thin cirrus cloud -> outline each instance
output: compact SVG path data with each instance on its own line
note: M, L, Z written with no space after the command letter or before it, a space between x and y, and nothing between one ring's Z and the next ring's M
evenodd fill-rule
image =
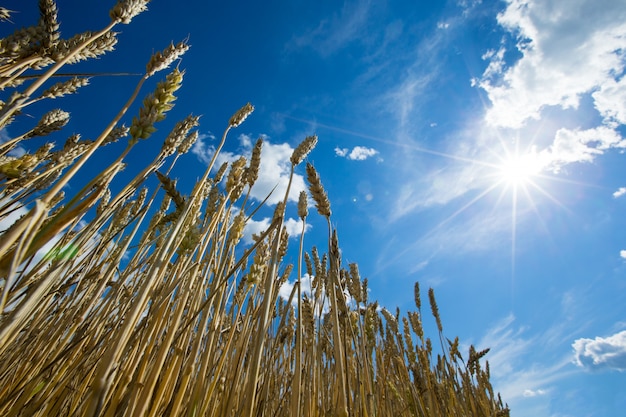
M491 348L485 359L489 361L494 389L505 398L510 407L519 415L547 415L550 401L554 401L554 387L557 381L568 378L577 373L576 369L572 366L570 357L552 351L555 346L551 341L556 334L560 340L564 336L563 329L556 327L550 328L542 333L530 335L529 329L518 324L514 315L510 313L493 324L476 345L476 349ZM541 355L529 360L529 355L542 348ZM550 360L542 359L548 354L557 360ZM527 398L533 398L540 403L529 403Z
M369 148L361 146L356 146L351 150L347 148L342 148L336 147L334 150L336 155L351 160L360 161L365 160L369 158L379 154L379 151L373 148Z
M363 30L367 24L371 9L371 2L367 0L347 1L339 13L334 15L330 18L322 19L314 29L309 29L302 34L294 37L287 45L287 50L296 50L305 47L311 47L323 57L327 57L347 46L354 41L362 39L364 31Z
M625 148L626 143L615 129L626 122L626 77L621 77L626 60L626 10L622 0L575 0L567 2L556 2L545 0L507 0L507 7L497 18L499 25L517 39L517 50L522 57L509 67L506 62L507 51L503 45L498 51L490 51L483 56L490 62L481 79L472 81L486 92L491 103L484 120L492 126L521 130L530 120L541 120L544 116L544 110L549 107L577 110L583 97L589 97L602 121L596 126L574 129L563 127L557 131L553 143L542 152L542 160L546 168L557 172L564 165L575 162L588 162L611 148Z
M594 339L582 338L575 340L572 346L575 352L575 365L592 371L609 370L626 371L626 329L607 337L597 337Z
M291 168L290 157L294 149L288 143L276 144L271 143L266 135L261 135L264 139L261 155L261 163L259 169L259 176L251 191L250 197L258 201L262 201L271 193L266 203L270 205L274 205L283 200L288 185ZM237 152L222 151L218 154L214 169L218 169L224 162L233 162L243 155L249 159L253 146L253 141L249 135L242 134L238 137L239 145ZM208 164L215 152L215 147L208 142L216 138L211 135L201 135L191 150L201 162ZM305 182L303 176L299 174L294 174L289 194L288 201L297 202L300 192L306 190Z

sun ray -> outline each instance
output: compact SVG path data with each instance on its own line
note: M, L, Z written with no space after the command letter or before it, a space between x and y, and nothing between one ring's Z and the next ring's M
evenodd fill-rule
M431 236L438 230L451 221L463 212L483 198L499 186L497 184L492 184L460 208L440 222L435 226L429 230L412 244L397 252L397 253L387 264L393 263L411 251L417 244Z
M379 271L396 262L419 245L423 241L431 237L461 214L499 188L500 191L493 207L494 211L503 205L506 198L510 195L510 239L510 294L512 306L515 301L514 295L516 266L516 260L518 256L519 224L522 204L528 204L532 212L539 220L546 234L550 234L547 226L538 208L537 201L539 197L544 198L571 215L570 210L551 193L547 185L557 183L587 187L600 187L596 185L568 179L548 174L554 169L545 153L536 151L536 137L531 137L529 146L523 147L519 145L523 142L519 137L511 141L505 140L498 131L496 134L499 144L494 147L481 147L486 153L487 158L479 159L437 151L412 144L387 139L339 127L278 113L282 117L349 136L366 139L374 142L446 159L464 164L471 164L485 169L480 179L485 181L484 185L468 187L467 191L476 187L480 192L444 219L428 230L415 241L399 250L382 265L378 266Z
M275 113L281 116L292 120L316 126L332 131L370 140L375 142L416 151L420 153L441 157L456 161L469 163L484 166L490 168L497 168L498 165L484 161L433 150L414 145L395 141L342 128L295 117L281 113Z

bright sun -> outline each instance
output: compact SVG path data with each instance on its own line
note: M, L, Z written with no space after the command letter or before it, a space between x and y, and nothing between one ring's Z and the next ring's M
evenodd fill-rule
M529 154L519 155L512 155L501 163L498 168L499 172L498 173L499 180L507 185L516 187L525 185L529 183L535 175L537 175L541 170L540 162L536 154L530 153Z

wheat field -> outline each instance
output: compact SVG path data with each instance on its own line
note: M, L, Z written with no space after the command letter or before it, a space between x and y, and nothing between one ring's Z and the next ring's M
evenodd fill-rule
M119 0L110 11L111 22L103 28L61 39L55 0L39 0L40 18L32 26L16 30L0 41L0 128L7 128L32 103L49 102L50 109L29 130L0 143L0 222L25 213L0 233L0 416L509 416L509 409L491 387L489 365L480 361L488 350L459 352L459 339L445 338L434 291L428 290L428 302L439 333L432 339L424 334L422 300L419 284L415 283L415 311L391 312L371 299L367 279L361 278L357 264L342 264L338 231L332 227L331 203L314 166L305 161L318 142L316 136L305 137L290 158L292 176L299 170L306 173L310 191L301 193L296 212L304 224L298 247L290 248L286 228L287 194L275 208L271 225L248 245L242 240L244 228L259 208L252 208L248 196L258 177L264 141L258 140L250 156L216 167L216 158L229 136L255 109L247 103L228 120L213 159L187 196L169 174L198 138L199 117L191 115L180 121L165 137L157 138L155 127L173 106L184 77L179 61L189 47L184 41L153 54L136 87L96 139L86 141L74 133L59 148L44 141L49 134L62 130L71 115L56 107L53 100L89 86L87 77L60 77L62 68L112 52L117 41L115 27L128 24L148 7L146 0ZM127 148L81 190L66 187L107 144L124 140ZM132 179L119 181L129 151L147 139L164 141L160 153ZM313 214L326 218L329 239L323 248L304 249L306 219ZM278 295L281 286L292 276L297 279L287 303ZM153 92L142 92L143 83L151 77L161 77ZM0 7L0 24L8 25L13 11ZM295 266L283 262L288 249L297 253ZM312 292L303 293L302 277L312 278ZM34 150L18 157L13 152L20 144ZM127 114L139 97L143 97L138 114ZM82 100L95 100L85 88ZM159 187L148 185L156 177ZM36 256L48 247L45 257Z

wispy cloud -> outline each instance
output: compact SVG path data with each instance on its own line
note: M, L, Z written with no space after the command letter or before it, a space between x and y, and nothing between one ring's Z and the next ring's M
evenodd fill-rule
M346 1L340 11L336 14L319 22L318 26L292 38L287 47L288 50L295 50L306 47L311 47L323 57L327 57L349 45L353 42L362 38L370 14L371 6L371 2L367 0L357 0L355 1Z
M291 166L289 159L294 149L289 143L274 144L270 142L269 137L262 135L264 139L261 162L259 170L259 176L251 191L250 197L258 201L262 201L272 192L271 196L267 201L269 205L274 205L283 200L288 185ZM233 162L243 155L249 158L253 145L250 135L240 134L239 139L239 149L235 152L222 151L218 155L216 162L215 169L219 168L223 162ZM208 163L215 152L215 147L209 144L209 140L215 139L212 135L200 136L191 151L204 163ZM290 201L297 202L300 191L306 190L303 176L299 174L294 174L288 199Z
M347 148L342 148L336 147L334 150L336 155L342 157L352 160L362 161L379 154L379 151L373 148L369 148L361 146L356 146L351 150Z
M607 337L597 337L593 339L584 338L576 339L572 345L575 352L575 362L577 366L582 367L588 370L609 370L626 371L626 330Z
M550 328L542 333L531 333L530 329L517 323L515 316L511 314L496 322L480 340L476 347L480 349L487 347L492 348L486 357L490 365L494 387L509 404L516 414L523 415L533 415L528 410L541 408L541 404L537 405L536 400L549 401L556 382L578 371L571 365L571 358L566 355L557 356L558 359L550 361L547 357L552 357L554 352L548 351L547 347L555 332L560 333L560 329ZM532 355L540 349L543 353L544 359L540 362L535 361ZM530 398L534 402L528 402Z
M457 2L456 14L441 15L438 21L431 22L429 28L411 26L409 21L405 18L401 39L405 42L396 42L386 49L385 60L391 64L384 73L392 76L385 81L385 94L377 102L382 103L389 115L398 122L395 132L399 140L415 143L415 133L423 122L424 107L432 96L439 96L443 93L435 89L446 84L445 78L450 51L457 48L455 44L459 36L466 36L467 22L482 0L466 0ZM418 30L420 37L412 37ZM425 35L424 30L428 31Z
M407 218L397 221L401 226L401 231L394 232L403 239L389 241L377 258L376 267L378 272L401 263L409 261L408 269L412 272L419 271L412 260L415 256L424 257L430 259L442 256L455 256L485 252L511 244L512 226L512 214L510 210L486 212L472 208L472 204L478 204L482 193L478 192L473 194L472 198L465 198L456 211L444 209L436 209L441 216L438 222L429 224L428 229L416 232L412 226L407 226ZM521 224L521 217L526 213L521 211L517 213L517 226Z
M395 200L391 204L391 209L389 213L389 220L395 221L418 210L447 204L471 192L483 193L494 185L493 168L480 163L480 155L475 164L470 161L452 161L448 159L440 162L438 168L434 168L427 171L414 174L406 175L406 179L397 191Z

